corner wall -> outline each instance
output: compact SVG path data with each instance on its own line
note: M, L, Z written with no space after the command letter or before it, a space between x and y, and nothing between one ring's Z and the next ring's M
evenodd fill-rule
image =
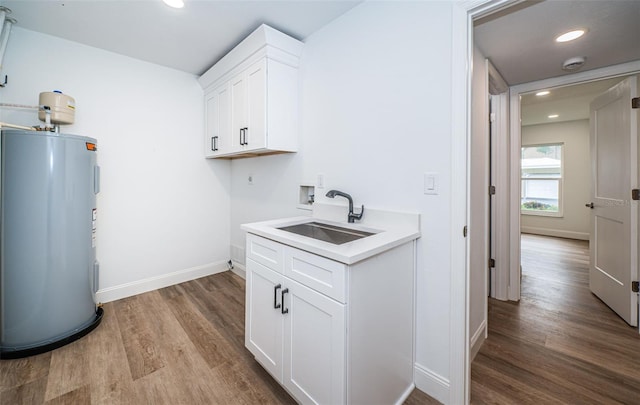
M451 72L452 4L445 2L364 2L307 38L301 62L300 76L301 102L300 147L298 153L236 160L232 161L231 198L231 247L239 257L244 249L245 233L239 228L242 223L288 216L307 215L306 211L297 209L299 183L316 184L316 200L325 203L345 205L346 201L326 199L323 194L334 188L352 194L355 204L372 208L421 213L422 236L417 243L416 385L422 390L446 404L449 400L450 335L451 207ZM424 195L424 172L438 172L439 195ZM324 189L317 188L318 174L324 175ZM390 291L388 299L407 292ZM248 185L248 174L253 175L253 185Z
M9 75L9 84L0 91L1 102L37 106L39 92L58 89L76 99L76 124L62 127L62 132L95 137L98 141L98 163L101 167L101 191L98 195L97 254L100 265L100 284L99 299L105 302L223 270L229 257L229 162L205 160L202 153L203 114L202 91L195 76L185 73L54 37L14 27L4 60L3 74ZM28 126L39 124L35 112L1 107L0 120Z

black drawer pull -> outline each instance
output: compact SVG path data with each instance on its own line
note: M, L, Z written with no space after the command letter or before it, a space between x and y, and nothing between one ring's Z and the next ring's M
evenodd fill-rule
M282 305L281 312L283 314L285 314L289 312L289 310L287 307L285 310L284 301L284 295L289 292L288 288L286 288L282 290L281 295L281 301Z
M281 288L281 284L278 284L274 286L274 309L277 309L281 307L281 305L279 304L277 304L277 290Z

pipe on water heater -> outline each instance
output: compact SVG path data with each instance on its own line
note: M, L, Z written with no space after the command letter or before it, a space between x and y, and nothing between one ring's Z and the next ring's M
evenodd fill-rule
M0 17L2 20L0 39L0 69L2 69L2 65L8 41L12 27L17 21L12 18L6 16L11 13L11 10L5 7L0 6Z

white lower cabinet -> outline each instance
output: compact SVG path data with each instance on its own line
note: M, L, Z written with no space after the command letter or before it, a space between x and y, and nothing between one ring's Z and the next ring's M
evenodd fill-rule
M305 404L346 404L397 403L413 389L413 243L408 244L387 258L384 253L376 256L371 262L350 266L254 235L247 234L245 345L263 367L299 402ZM397 287L407 288L390 299L382 295Z
M247 293L251 298L247 300L246 345L260 363L298 400L303 403L340 404L345 402L345 378L344 374L345 352L345 306L250 259L247 262Z

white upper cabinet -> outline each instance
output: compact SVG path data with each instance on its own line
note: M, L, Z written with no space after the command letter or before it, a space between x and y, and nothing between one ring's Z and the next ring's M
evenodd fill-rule
M298 62L302 49L302 43L265 25L261 26L200 77L199 81L205 92L205 130L204 145L205 157L218 158L234 158L297 151L298 111Z
M205 157L214 157L221 151L230 150L229 138L221 135L230 132L230 94L228 83L226 83L205 94L205 130L204 145Z

